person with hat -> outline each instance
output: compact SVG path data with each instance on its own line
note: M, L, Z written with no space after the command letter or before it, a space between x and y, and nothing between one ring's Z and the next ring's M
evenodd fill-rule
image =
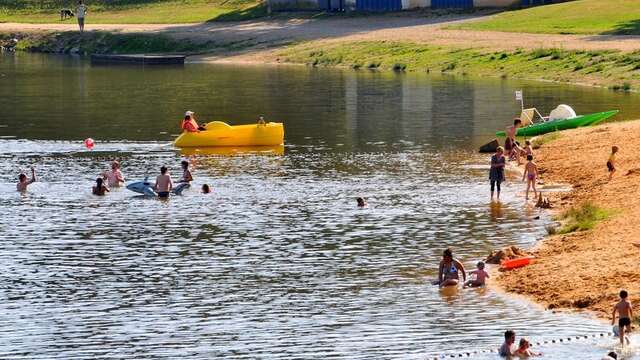
M190 132L194 132L203 131L207 129L203 126L199 126L195 119L195 113L192 111L186 111L185 116L182 122L181 126L182 130Z

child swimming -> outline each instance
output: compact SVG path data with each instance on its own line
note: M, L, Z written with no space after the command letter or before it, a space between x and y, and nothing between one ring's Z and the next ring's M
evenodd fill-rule
M486 283L486 279L490 277L488 273L484 270L485 266L484 262L481 261L477 263L477 270L471 271L470 273L471 275L475 275L475 280L470 280L466 282L464 286L467 287L480 287L485 285Z
M619 318L618 322L620 343L624 347L625 332L631 332L631 320L633 317L633 311L632 306L628 298L628 292L625 290L621 290L619 294L620 300L618 303L614 305L612 315L612 325L615 325L616 313L618 314Z
M159 198L168 198L170 192L173 188L173 181L168 173L168 169L163 165L160 170L161 174L156 178L155 186L154 186Z
M543 354L533 352L530 348L530 342L525 338L521 338L520 343L519 341L519 346L515 353L520 356L520 357L525 358L532 356L539 356Z
M609 180L611 180L613 175L616 171L615 165L616 161L616 153L618 152L619 148L618 146L614 145L612 148L611 153L606 164L607 168L609 172Z
M357 200L357 206L361 208L364 207L368 206L367 205L366 201L361 197L359 197L355 200Z
M203 184L202 186L202 190L201 190L203 194L209 194L211 191L210 186L207 184Z
M23 173L19 174L19 181L17 184L17 191L23 192L27 190L28 185L33 184L31 183L36 182L36 177L34 168L31 168L31 171L32 175L31 179L28 179L26 174Z
M104 185L104 180L100 177L96 179L96 184L92 187L92 192L94 195L103 196L108 192L110 191L108 187Z
M537 191L535 186L536 184L536 180L538 173L537 165L533 161L533 155L527 155L527 162L525 165L525 169L523 175L523 181L527 178L526 198L528 201L530 187L534 192L534 198L537 197Z

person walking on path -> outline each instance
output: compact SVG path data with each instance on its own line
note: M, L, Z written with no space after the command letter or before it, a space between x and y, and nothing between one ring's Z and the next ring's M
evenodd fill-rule
M84 5L82 0L79 0L76 9L76 15L79 27L80 32L84 32L85 16L87 11L87 7Z

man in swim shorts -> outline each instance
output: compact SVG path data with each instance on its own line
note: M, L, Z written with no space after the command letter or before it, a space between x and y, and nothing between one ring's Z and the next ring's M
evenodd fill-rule
M163 165L160 170L161 174L156 178L155 189L157 193L159 198L168 198L171 190L173 189L173 181L168 173L168 169Z

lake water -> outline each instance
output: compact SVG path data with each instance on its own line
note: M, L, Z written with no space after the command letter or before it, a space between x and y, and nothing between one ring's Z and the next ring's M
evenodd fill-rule
M442 250L450 246L470 270L493 249L511 245L528 248L543 236L547 215L524 204L521 185L513 175L505 186L502 204L489 203L487 156L475 152L519 112L512 92L524 88L526 100L546 113L559 103L570 103L580 114L620 107L619 119L640 116L632 107L638 96L616 94L605 90L544 83L292 67L242 67L190 64L183 67L96 67L81 58L20 54L0 56L0 225L0 327L0 357L28 359L145 358L322 359L422 359L470 352L472 358L496 359L496 353L472 354L498 348L504 329L511 328L537 342L610 332L610 326L582 315L556 314L489 289L444 294L431 285ZM163 164L179 178L179 161L186 156L170 145L185 109L196 111L200 120L224 119L233 124L254 121L259 114L285 123L285 152L189 155L194 168L194 188L165 202L142 198L120 188L101 198L90 195L93 181L112 159L120 160L126 179L133 180L155 175ZM599 337L540 347L547 358L598 359L614 345L614 339ZM40 178L23 196L15 191L16 174L34 165ZM83 149L82 139L92 137L98 142L93 152ZM196 191L204 182L213 186L214 192L206 197ZM356 209L356 196L368 197L369 208Z

